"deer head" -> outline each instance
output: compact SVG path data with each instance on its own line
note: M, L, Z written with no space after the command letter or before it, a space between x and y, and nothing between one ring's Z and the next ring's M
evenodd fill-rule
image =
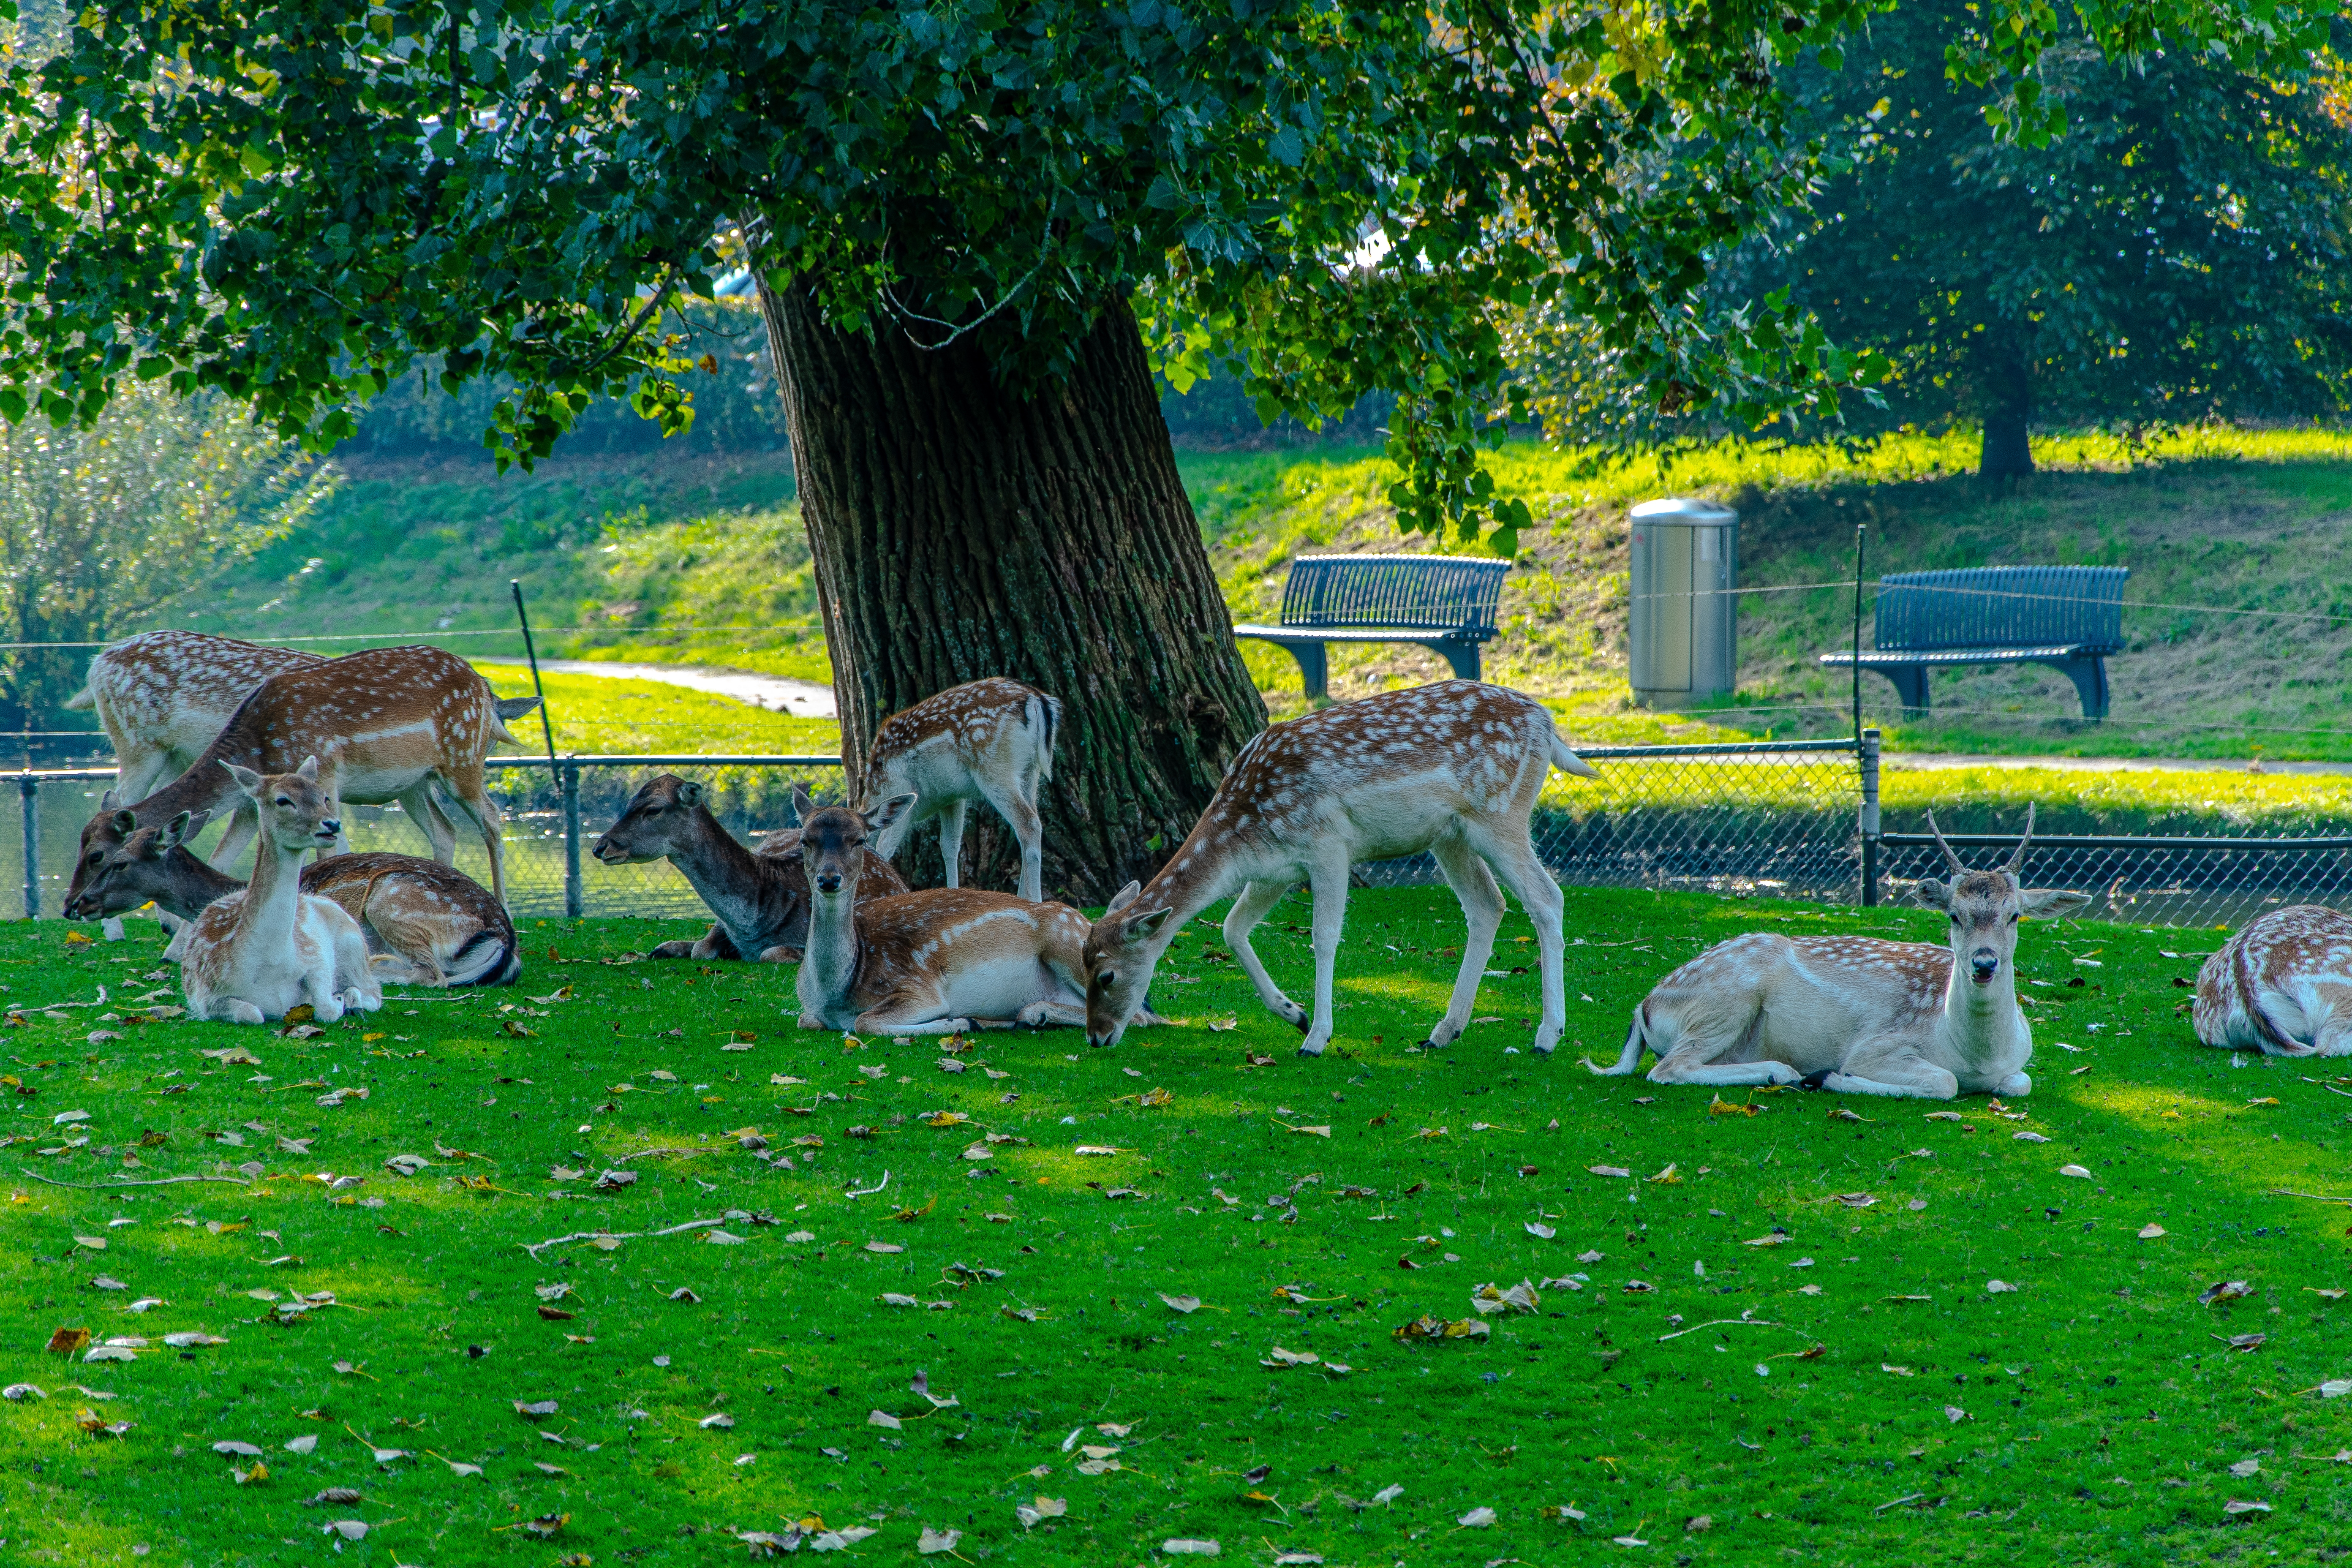
M1969 871L1944 838L1930 811L1927 823L1944 857L1951 881L1924 879L1916 886L1922 902L1947 911L1956 974L1964 961L1972 984L1986 988L2013 965L2020 921L2023 916L2062 915L2078 910L2093 901L2089 894L2065 890L2023 889L2019 878L2033 827L2034 808L2030 805L2024 835L2008 860L1996 870Z
M801 855L812 897L821 908L831 900L855 897L866 846L909 812L918 799L912 792L895 795L864 813L844 806L816 807L804 788L795 785L794 805L802 823Z
M190 841L210 818L211 814L182 811L166 826L136 829L129 834L88 879L62 911L67 919L100 919L134 910L171 892L170 852Z
M263 836L278 849L296 852L332 847L341 836L341 826L330 795L319 786L319 760L313 754L292 773L268 776L236 764L224 762L241 791L256 804Z
M638 864L659 860L691 843L708 817L706 787L700 783L664 773L647 781L633 796L620 817L593 843L591 852L596 859L609 865Z
M1087 978L1087 1040L1092 1047L1115 1046L1146 997L1158 961L1168 944L1159 937L1173 912L1169 907L1137 912L1131 909L1140 892L1140 884L1131 881L1110 900L1103 916L1092 924L1082 952Z

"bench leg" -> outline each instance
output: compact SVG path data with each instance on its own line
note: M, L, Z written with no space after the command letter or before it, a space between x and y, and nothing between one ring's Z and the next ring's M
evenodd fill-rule
M2093 721L2102 721L2108 716L2110 692L2103 657L2092 656L2057 665L2073 681L2078 692L2084 719Z
M1313 703L1328 702L1328 663L1325 645L1318 642L1285 643L1300 667L1306 697Z
M1482 667L1480 645L1474 643L1460 643L1446 642L1423 645L1440 652L1448 661L1456 679L1475 681L1482 679Z
M1910 666L1878 670L1895 686L1902 704L1905 719L1925 718L1930 710L1930 671L1927 667Z

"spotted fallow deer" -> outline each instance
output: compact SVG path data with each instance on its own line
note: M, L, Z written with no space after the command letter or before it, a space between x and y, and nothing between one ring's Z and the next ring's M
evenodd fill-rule
M591 847L594 858L607 865L636 864L668 858L718 918L703 939L664 942L652 951L654 957L801 963L810 922L808 882L802 858L803 829L786 829L768 834L755 853L736 840L709 811L703 784L664 773L646 782L633 796L623 814ZM852 896L864 900L908 891L893 866L869 847L862 851Z
M247 694L275 674L327 662L321 655L187 631L168 629L139 634L110 646L91 659L85 687L64 703L68 710L94 710L118 759L117 796L136 801L187 769L227 722Z
M453 865L457 833L435 797L436 788L455 798L476 822L488 852L494 892L504 900L499 814L485 787L483 762L492 743L514 741L504 721L534 709L537 698L499 700L470 665L436 647L415 646L368 650L274 675L251 692L192 766L168 784L125 806L110 793L83 832L68 901L136 827L166 824L182 811L219 813L247 805L226 765L282 773L306 754L326 759L322 780L339 821L343 804L398 801L432 843L433 859ZM250 839L252 816L240 809L211 856L215 868L230 865Z
M1319 1056L1332 1037L1335 970L1352 864L1430 852L1463 905L1468 930L1448 1010L1427 1037L1430 1047L1449 1045L1465 1030L1506 907L1497 878L1526 907L1537 932L1543 1002L1532 1048L1549 1055L1565 1026L1561 894L1531 844L1529 818L1551 768L1589 777L1595 773L1559 738L1551 713L1532 699L1496 686L1456 679L1345 702L1267 729L1244 747L1190 835L1149 885L1125 887L1092 927L1085 948L1089 1043L1112 1046L1144 997L1157 963L1181 928L1215 900L1234 894L1222 935L1266 1005L1305 1032L1300 1054ZM1247 937L1283 895L1303 878L1311 889L1315 991L1312 1017L1275 986Z
M803 819L801 850L813 907L805 952L795 984L802 1027L904 1036L963 1032L991 1024L1081 1024L1086 1017L1082 955L1088 922L1073 908L978 889L929 889L860 900L852 888L865 846L915 804L903 793L864 813L838 806L817 809L802 792L795 799Z
M300 868L300 891L333 901L359 922L380 982L439 986L510 984L522 967L509 912L488 890L454 868L415 856L372 852L333 856ZM207 865L184 846L204 826L204 819L184 813L166 825L133 830L64 911L68 919L94 920L120 914L151 902L182 921L191 921L205 907L248 885ZM178 942L165 958L180 957Z
M2092 901L2085 892L2024 889L2019 879L2033 826L2030 809L2025 834L2005 865L1990 871L1968 871L1928 817L1952 880L1922 879L1917 896L1948 916L1948 946L1849 936L1790 937L1754 931L1715 946L1667 975L1635 1010L1621 1057L1610 1067L1585 1062L1597 1074L1633 1073L1645 1048L1658 1055L1648 1077L1654 1082L1730 1086L1801 1084L1841 1092L1948 1100L1964 1092L2021 1097L2031 1092L2032 1032L2016 998L2015 955L2021 917L2071 914Z
M282 1016L297 1005L310 1005L320 1023L331 1023L352 1010L380 1010L383 994L358 922L335 902L299 890L302 856L336 842L341 830L331 795L320 785L318 759L310 756L293 772L268 776L235 764L225 765L239 791L255 803L260 826L254 877L249 885L203 908L175 944L180 950L183 990L192 1016L251 1024Z
M2352 919L2325 907L2304 905L2269 911L2248 924L2206 961L2198 977L2193 1011L2193 1027L2200 1043L2229 1050L2254 1049L2280 1056L2352 1056Z
M1018 896L1034 903L1042 898L1042 819L1038 807L1039 790L1052 777L1052 756L1062 710L1060 699L1008 679L990 678L949 689L890 717L879 727L868 752L862 805L866 810L898 794L914 795L915 809L896 818L874 846L885 857L894 856L909 830L936 816L939 820L946 888L959 888L961 847L969 803L983 801L1007 821L1021 848Z

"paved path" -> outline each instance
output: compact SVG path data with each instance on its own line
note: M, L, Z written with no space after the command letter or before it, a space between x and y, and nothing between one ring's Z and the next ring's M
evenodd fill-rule
M837 715L831 688L771 676L700 667L556 659L540 660L541 671L653 681L672 684L792 714L796 717L833 718ZM475 661L528 668L519 660L485 658Z
M1882 759L1884 767L1925 771L1977 767L1998 768L2046 768L2062 771L2101 772L2149 771L2247 773L2251 772L2280 775L2352 775L2352 763L2263 761L2256 771L2244 763L2213 759L2193 759L1913 753L1886 752Z

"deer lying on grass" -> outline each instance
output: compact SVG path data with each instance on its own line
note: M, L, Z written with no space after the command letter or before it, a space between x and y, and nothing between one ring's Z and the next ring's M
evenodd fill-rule
M463 872L418 857L383 853L336 855L300 868L300 892L331 900L359 923L380 983L438 986L509 984L521 970L514 930L504 906ZM184 813L163 826L134 828L63 912L69 919L97 920L151 903L182 921L192 921L206 907L248 884L209 867L184 846L204 826L204 819ZM185 926L165 957L177 958L187 933Z
M1085 1018L1082 954L1088 922L1074 909L977 889L930 889L855 902L853 884L866 845L915 805L911 795L896 795L864 814L843 807L815 808L803 791L795 794L803 821L801 850L813 905L805 954L796 982L801 1026L904 1036L956 1033L995 1023L1081 1023Z
M893 821L874 845L879 855L892 857L911 829L937 816L948 889L960 887L960 856L967 807L971 801L983 801L1007 821L1021 848L1018 897L1033 902L1042 899L1042 820L1037 805L1039 790L1052 777L1052 755L1062 709L1061 700L1011 679L992 677L941 691L884 721L874 738L866 766L865 808L900 794L912 794L916 807Z
M1948 947L1847 936L1794 938L1755 931L1717 945L1669 974L1635 1010L1621 1057L1609 1068L1585 1061L1596 1074L1633 1073L1645 1047L1659 1057L1647 1076L1653 1082L1732 1086L1801 1084L1834 1091L1948 1100L1964 1092L2021 1097L2031 1092L2032 1031L2017 1002L2014 957L2021 917L2070 914L2092 902L2088 893L2023 889L2018 878L2033 828L2031 808L2024 836L2006 864L1992 871L1968 871L1928 817L1953 880L1924 879L1916 889L1922 900L1948 913Z
M2251 922L2205 962L2198 977L2193 1011L2194 1030L2200 1043L2229 1050L2252 1049L2281 1056L2352 1056L2352 919L2326 908L2306 905L2271 910Z
M483 761L493 742L513 741L504 721L530 711L538 698L499 700L471 667L437 648L422 646L373 649L279 673L256 688L187 772L144 797L125 805L110 791L83 832L67 901L71 902L132 827L164 824L184 812L236 811L211 858L215 868L231 864L251 837L253 818L227 768L282 773L306 754L327 759L322 782L338 822L342 804L398 801L431 842L435 860L453 864L456 831L434 796L436 785L452 795L476 822L489 857L493 891L504 900L499 814L485 787Z
M1496 877L1526 907L1538 934L1543 1005L1532 1048L1549 1055L1565 1026L1560 892L1532 848L1528 820L1550 769L1595 776L1557 735L1551 713L1531 699L1501 688L1457 679L1346 702L1269 728L1244 746L1187 839L1148 885L1124 888L1092 927L1085 947L1089 1043L1114 1046L1145 994L1158 962L1182 926L1216 900L1234 894L1222 936L1267 1006L1305 1031L1300 1054L1319 1056L1333 1035L1333 979L1352 863L1430 852L1464 907L1468 929L1448 1011L1428 1034L1429 1047L1446 1046L1463 1034L1506 907ZM1276 901L1303 877L1311 888L1315 992L1312 1017L1275 986L1247 938Z
M665 942L652 951L655 957L801 963L810 921L807 874L802 861L803 829L770 833L755 853L736 840L709 810L703 784L664 773L641 785L620 817L591 847L596 859L611 866L670 859L718 919L702 940ZM869 847L862 851L852 896L866 900L908 890L893 867Z
M319 762L312 756L291 773L268 776L229 763L236 787L257 807L259 842L252 883L203 908L175 944L181 951L183 988L193 1017L252 1024L284 1016L291 1007L308 1003L320 1023L331 1023L353 1008L374 1012L383 1003L359 924L335 902L301 892L299 877L304 853L336 843L341 831L331 799L319 784Z
M123 800L139 799L191 766L253 689L275 674L327 662L321 655L180 630L163 630L136 635L104 649L91 659L85 687L63 704L69 710L94 709L120 762L115 791Z

